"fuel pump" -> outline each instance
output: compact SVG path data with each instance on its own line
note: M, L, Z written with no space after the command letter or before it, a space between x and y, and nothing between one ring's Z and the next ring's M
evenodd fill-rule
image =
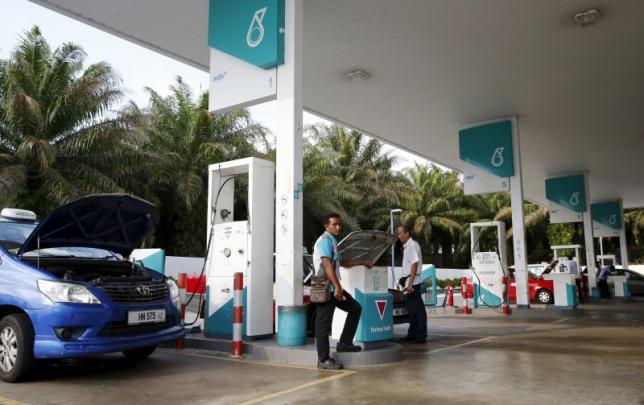
M501 221L491 221L487 222L470 223L472 271L474 275L475 301L475 305L482 305L494 308L501 307L506 298L504 296L502 283L503 277L507 277L507 264L505 223ZM494 250L488 251L482 251L481 246L481 231L486 228L496 228L497 242Z
M576 308L578 302L585 297L579 294L579 290L584 290L582 283L580 263L579 262L579 250L583 247L580 245L554 245L550 247L553 251L553 255L555 262L555 266L550 273L542 276L545 280L552 280L554 288L554 305L558 307L572 308ZM571 272L570 260L565 256L561 257L559 252L563 250L575 250L574 261L576 261L576 272Z
M626 297L630 296L630 291L627 280L629 275L621 273L609 273L607 276L607 281L609 288L612 288L612 292L614 297ZM601 267L602 269L606 266L612 265L613 267L617 265L616 256L613 254L601 254L596 256L597 261L601 262Z
M553 251L553 259L558 262L555 267L552 271L556 273L569 273L570 271L569 259L565 256L560 256L560 251L565 250L574 250L574 261L576 262L578 271L580 271L580 259L579 252L582 246L578 244L571 245L554 245L550 247Z
M210 229L208 233L209 247L206 257L207 286L205 334L210 337L231 337L233 326L233 293L234 273L243 272L243 314L242 335L247 338L254 338L271 335L273 331L272 298L273 294L274 198L274 163L256 158L246 158L209 166L209 188L207 218ZM234 202L235 180L244 175L248 175L247 219L235 221Z
M601 254L596 256L597 261L601 262L601 266L610 265L612 264L613 266L617 265L616 256L613 254Z

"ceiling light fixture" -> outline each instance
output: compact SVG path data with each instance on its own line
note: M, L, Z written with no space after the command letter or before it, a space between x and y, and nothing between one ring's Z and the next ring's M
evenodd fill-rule
M365 71L360 69L356 69L346 73L347 78L351 81L354 82L361 83L367 80L370 76L370 74Z
M590 9L585 11L574 13L574 19L575 21L581 28L593 25L596 23L600 16L599 10L594 9Z

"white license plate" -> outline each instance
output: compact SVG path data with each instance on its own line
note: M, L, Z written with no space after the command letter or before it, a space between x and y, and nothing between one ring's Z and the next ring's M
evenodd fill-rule
M166 312L164 308L159 310L130 311L128 313L128 325L131 325L147 323L156 323L165 322L166 318Z
M408 313L407 308L394 308L393 310L393 314L394 316L407 315Z

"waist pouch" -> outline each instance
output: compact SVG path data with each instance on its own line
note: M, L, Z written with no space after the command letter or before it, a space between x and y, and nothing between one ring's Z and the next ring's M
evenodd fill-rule
M315 276L311 277L311 289L310 302L315 303L324 303L329 302L330 298L329 279L325 274L321 276Z

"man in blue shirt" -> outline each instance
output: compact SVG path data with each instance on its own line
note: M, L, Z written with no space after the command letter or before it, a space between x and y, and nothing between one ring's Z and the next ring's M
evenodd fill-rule
M339 255L336 237L340 235L342 228L342 222L338 213L331 213L326 216L325 225L325 232L319 237L314 246L313 258L315 271L317 276L326 275L332 288L332 294L328 302L316 304L316 319L315 326L316 346L318 354L318 368L338 370L343 368L342 364L337 362L329 356L329 336L331 332L333 314L336 307L348 313L340 339L336 346L336 352L358 352L362 348L353 344L353 339L357 330L361 312L361 306L350 294L343 290L340 281L340 266L349 267L360 265L372 267L373 263L368 260L343 260Z

